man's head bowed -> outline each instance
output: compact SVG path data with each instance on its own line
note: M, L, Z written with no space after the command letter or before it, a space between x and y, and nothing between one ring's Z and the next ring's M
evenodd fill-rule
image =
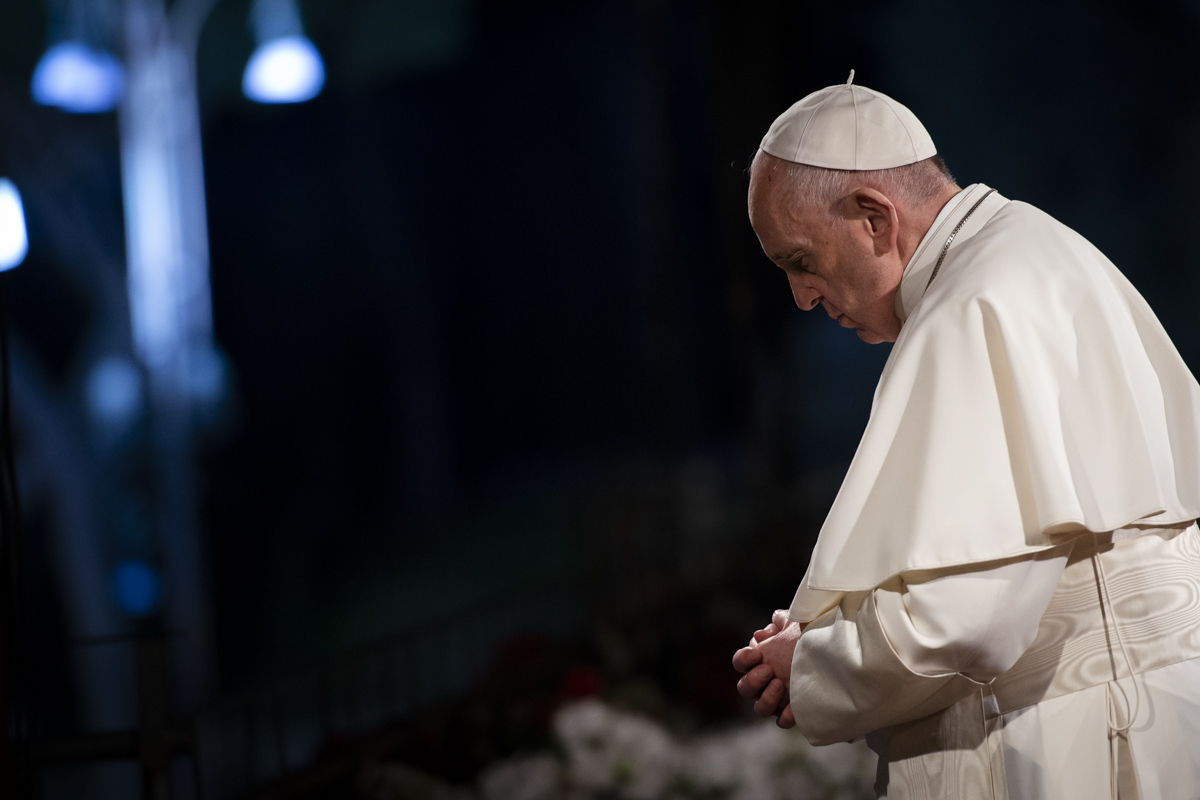
M785 271L797 306L808 311L819 305L842 326L855 329L864 342L894 341L903 325L894 303L904 269L943 205L960 190L913 112L884 95L853 85L852 81L815 92L794 105L773 123L752 163L748 203L751 223L768 257Z

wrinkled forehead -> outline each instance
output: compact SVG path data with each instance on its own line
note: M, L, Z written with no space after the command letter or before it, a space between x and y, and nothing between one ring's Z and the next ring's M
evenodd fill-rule
M786 177L786 162L759 149L751 160L749 168L751 198L756 191L760 191L766 187L781 185Z
M767 216L775 217L782 212L787 211L789 206L786 188L787 178L786 163L760 150L751 162L748 195L748 206L752 224L757 219Z
M799 202L795 192L789 191L787 163L761 151L751 165L751 178L748 194L748 207L751 224L765 247L779 247L788 245L797 246L810 242L819 227L827 223L826 214L819 207Z

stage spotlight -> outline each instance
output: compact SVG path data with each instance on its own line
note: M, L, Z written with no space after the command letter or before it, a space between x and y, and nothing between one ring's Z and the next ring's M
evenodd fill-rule
M257 102L273 104L303 102L314 98L322 89L325 79L324 65L319 51L307 37L293 35L276 38L265 42L258 47L248 63L243 76L243 91L248 98Z
M123 70L115 58L109 53L92 49L78 42L63 42L52 47L43 56L35 69L31 87L34 100L41 105L54 106L71 113L96 113L110 111L118 105L123 85Z
M8 178L0 178L0 272L14 268L22 263L28 251L28 239L23 206L20 194L15 185Z

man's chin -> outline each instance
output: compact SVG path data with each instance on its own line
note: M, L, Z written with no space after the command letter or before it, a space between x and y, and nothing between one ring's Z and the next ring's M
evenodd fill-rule
M887 341L892 341L881 335L867 330L863 328L856 328L856 332L859 338L866 343L871 344L878 344Z

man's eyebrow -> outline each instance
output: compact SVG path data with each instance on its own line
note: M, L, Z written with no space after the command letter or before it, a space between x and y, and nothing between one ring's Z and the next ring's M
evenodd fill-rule
M807 250L803 247L799 247L789 253L782 253L772 256L776 260L786 260L790 261L795 259L801 255L807 254Z

